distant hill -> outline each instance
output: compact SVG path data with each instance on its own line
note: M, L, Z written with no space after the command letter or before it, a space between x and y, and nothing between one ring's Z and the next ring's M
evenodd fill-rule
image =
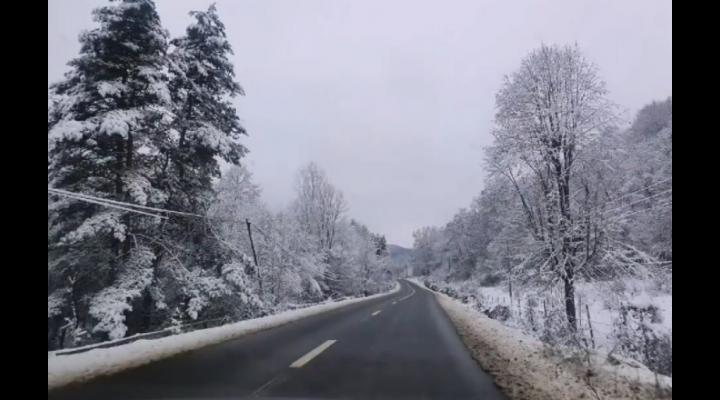
M404 269L408 273L411 269L413 254L413 249L400 246L392 244L388 244L387 247L391 262L395 266L400 269Z

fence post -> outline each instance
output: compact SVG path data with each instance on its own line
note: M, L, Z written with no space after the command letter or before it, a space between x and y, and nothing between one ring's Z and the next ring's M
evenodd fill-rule
M582 332L582 298L580 294L578 294L577 299L578 306L577 308L578 326L578 330Z
M595 349L594 335L592 327L589 309L589 307L586 303L586 309L587 319L588 325L590 332L591 341L593 349Z
M521 321L522 319L522 311L521 296L519 295L517 295L518 301L517 300L518 308L518 320Z

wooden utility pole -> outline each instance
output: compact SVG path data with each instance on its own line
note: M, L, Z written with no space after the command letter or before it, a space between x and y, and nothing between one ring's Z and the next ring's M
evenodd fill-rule
M246 224L252 251L253 255L253 258L256 269L256 273L258 277L258 281L260 290L261 295L263 291L262 286L262 278L260 272L256 253L252 236L251 225L250 221L246 217Z

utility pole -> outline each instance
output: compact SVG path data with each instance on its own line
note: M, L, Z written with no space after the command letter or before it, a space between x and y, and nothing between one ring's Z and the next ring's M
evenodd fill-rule
M252 236L251 228L251 224L249 220L249 219L246 218L246 224L250 242L253 255L254 263L256 268L256 272L257 274L260 291L261 295L263 291L262 286L262 278L260 272L256 253Z

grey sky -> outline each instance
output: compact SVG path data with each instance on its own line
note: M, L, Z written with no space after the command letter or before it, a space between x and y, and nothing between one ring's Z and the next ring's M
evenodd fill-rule
M216 0L217 6L235 52L236 75L248 94L237 101L239 113L250 135L244 142L252 152L245 160L263 190L264 198L273 209L285 206L292 197L295 171L312 159L325 169L333 182L345 192L351 216L367 224L372 230L386 234L390 243L411 246L413 230L421 226L443 224L461 207L467 206L483 187L482 146L489 144L494 108L494 96L504 75L516 70L523 56L542 42L564 44L576 42L590 59L596 62L614 100L631 114L647 102L665 98L672 93L672 0L612 1L504 1L264 0ZM78 51L77 33L93 26L90 11L106 0L50 0L48 4L48 84L61 78L67 63ZM180 35L191 20L187 13L194 9L206 9L212 0L156 0L163 24L173 36Z

